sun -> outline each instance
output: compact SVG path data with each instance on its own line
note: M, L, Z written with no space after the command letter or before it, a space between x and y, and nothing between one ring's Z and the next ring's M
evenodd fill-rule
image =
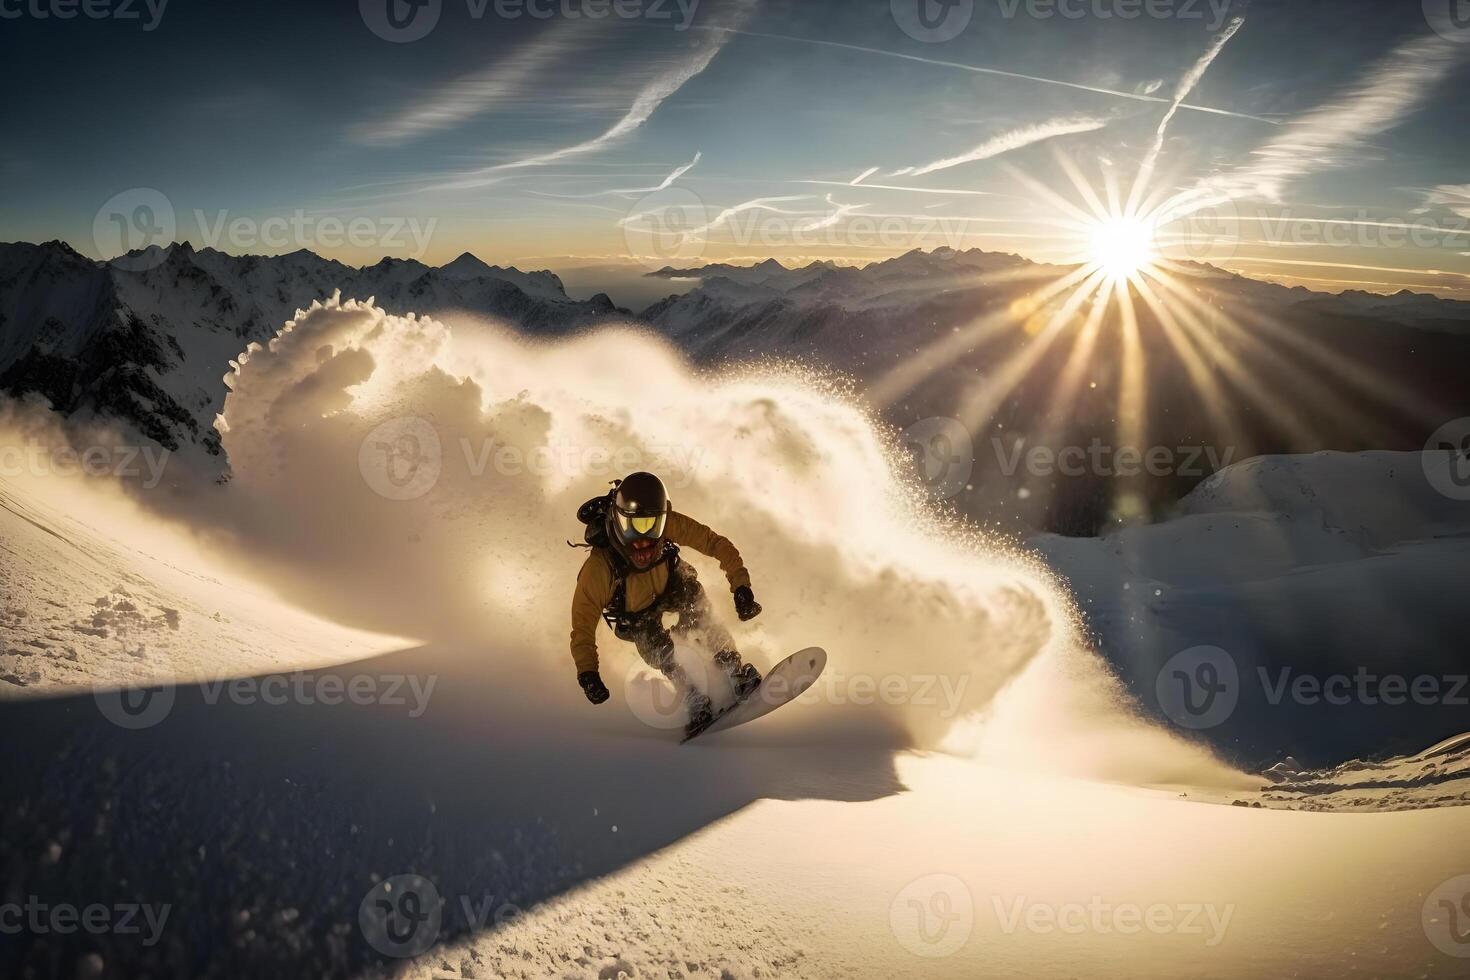
M1122 281L1134 279L1151 265L1155 259L1154 228L1150 222L1136 217L1116 217L1098 222L1092 230L1090 245L1091 263L1112 281Z

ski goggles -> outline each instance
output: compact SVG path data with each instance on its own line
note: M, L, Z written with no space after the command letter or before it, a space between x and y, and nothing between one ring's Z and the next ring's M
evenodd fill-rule
M663 536L667 518L667 512L654 515L633 515L614 508L615 523L620 537L624 542L640 538L659 538Z

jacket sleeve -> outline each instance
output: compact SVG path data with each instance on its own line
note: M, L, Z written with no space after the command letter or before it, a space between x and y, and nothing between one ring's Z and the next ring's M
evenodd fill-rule
M570 637L571 654L578 673L597 670L599 662L595 636L602 611L612 596L613 578L611 570L603 559L596 554L590 554L578 574L571 610L572 627Z
M731 590L750 585L750 576L738 551L731 541L702 524L677 512L671 512L668 518L666 536L676 544L689 547L718 561L729 582Z

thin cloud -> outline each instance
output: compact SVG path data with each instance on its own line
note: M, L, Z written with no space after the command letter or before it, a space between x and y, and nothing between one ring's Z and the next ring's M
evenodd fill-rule
M535 92L537 80L563 63L598 34L586 26L591 21L580 21L548 31L506 59L484 69L458 78L441 87L422 102L381 120L358 123L348 130L349 137L359 143L375 145L398 145L466 122L509 102L525 98Z
M1164 104L1169 104L1173 100L1138 92L1129 92L1057 79L925 57L847 43L807 37L748 31L729 27L704 26L692 29L735 35L793 42L835 48L970 72L1061 87L1136 101ZM1278 125L1278 120L1244 113L1181 102L1179 107L1188 110Z
M790 182L799 184L844 187L858 186L864 189L895 191L922 194L946 194L968 196L1011 196L984 191L965 189L926 188L895 185L865 183L856 185L843 181L812 179L801 179Z
M810 195L797 195L754 199L733 206L722 211L711 221L702 227L690 230L689 236L701 235L726 225L735 215L752 210L762 210L774 213L789 215L802 215L816 213L809 211L796 211L774 207L774 204L791 202L810 199Z
M1162 149L1167 129L1184 101L1203 78L1208 69L1219 55L1228 41L1237 33L1244 23L1244 17L1236 17L1217 35L1209 47L1190 70L1183 75L1175 89L1172 100L1156 131L1153 143L1140 168L1140 173L1145 175L1152 170Z
M1470 218L1470 183L1460 185L1440 185L1432 189L1426 196L1426 203L1433 206L1439 206L1447 208L1456 214L1462 217Z
M757 209L791 215L805 215L819 212L783 210L772 205L777 204L811 199L812 195L795 195L752 199L733 206L722 211L712 220L697 228L693 228L686 232L686 237L704 233L724 225L729 219L742 212ZM667 204L628 215L618 222L618 226L625 226L666 211L681 209L680 205Z
M1278 137L1254 151L1254 163L1208 183L1211 188L1227 198L1257 197L1278 201L1285 186L1293 180L1322 171L1340 168L1359 161L1370 139L1401 124L1422 105L1429 92L1458 66L1467 53L1467 47L1437 36L1412 40L1399 45L1340 97L1288 123Z
M713 41L702 46L689 57L651 82L641 91L625 114L613 126L595 138L548 152L476 170L449 181L432 186L428 190L470 189L498 183L504 173L512 170L543 166L572 157L594 153L627 137L642 126L664 102L706 69L726 44L730 35L716 32ZM753 0L735 5L733 16L740 20L748 16L755 6Z
M1077 134L1099 130L1107 125L1107 120L1070 118L1052 120L999 134L961 155L945 158L917 167L904 168L890 173L888 177L907 176L920 176L972 162L986 160L1017 149L1060 136Z
M669 188L676 181L695 167L702 158L702 152L696 152L694 158L688 163L677 167L657 185L648 187L628 188L616 188L584 194L558 194L528 191L525 193L534 193L538 196L571 200L588 199L609 196L631 196L655 193Z
M834 226L849 214L869 206L865 204L850 205L837 203L829 193L825 199L827 204L833 207L834 211L824 217L797 223L796 233L803 233L823 229Z

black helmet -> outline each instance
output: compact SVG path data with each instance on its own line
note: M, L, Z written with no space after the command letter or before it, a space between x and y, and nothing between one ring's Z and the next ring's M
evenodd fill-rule
M647 568L654 564L662 553L662 541L670 508L667 492L662 481L649 472L637 472L620 481L612 496L612 506L607 509L607 535L616 550L639 568Z

